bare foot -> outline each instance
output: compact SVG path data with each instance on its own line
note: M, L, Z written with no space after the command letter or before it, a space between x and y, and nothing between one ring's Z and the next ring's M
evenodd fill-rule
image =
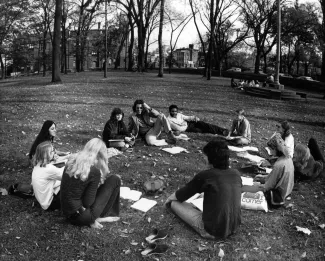
M120 220L120 217L104 217L102 218L97 218L96 221L99 222L115 222Z
M99 229L103 228L103 226L104 225L100 224L96 219L94 223L90 225L92 228Z

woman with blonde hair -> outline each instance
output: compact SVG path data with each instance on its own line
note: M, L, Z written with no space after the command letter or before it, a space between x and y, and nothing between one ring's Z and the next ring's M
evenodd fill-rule
M37 200L41 206L44 210L51 210L60 209L60 188L61 180L64 168L59 168L55 166L51 163L54 157L55 153L54 149L50 141L41 142L37 147L34 155L32 161L34 167L32 174L32 184L35 196Z
M120 179L115 175L111 175L107 165L108 161L107 149L105 144L100 138L94 138L87 143L82 151L70 157L68 161L62 178L61 191L61 205L63 213L72 224L81 226L85 225L89 225L94 228L102 228L101 222L113 222L119 220L119 216Z
M308 146L301 144L297 144L294 150L293 161L295 169L295 181L314 179L320 176L324 176L325 172L325 162L324 157L321 152L318 145L316 140L312 137L309 141Z

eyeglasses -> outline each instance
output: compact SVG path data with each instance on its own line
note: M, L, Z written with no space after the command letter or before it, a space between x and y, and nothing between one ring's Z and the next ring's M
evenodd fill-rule
M281 128L281 125L276 125L277 128Z
M136 109L143 109L143 107L136 107Z

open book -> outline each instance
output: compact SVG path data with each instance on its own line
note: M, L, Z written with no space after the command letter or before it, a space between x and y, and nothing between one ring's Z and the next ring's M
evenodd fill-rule
M133 208L139 210L143 212L147 212L149 210L158 203L154 200L150 200L145 198L142 198L136 202L132 205L131 204L131 208Z
M120 187L120 196L121 198L130 200L134 201L138 201L142 195L142 192L134 190L132 190L128 187Z

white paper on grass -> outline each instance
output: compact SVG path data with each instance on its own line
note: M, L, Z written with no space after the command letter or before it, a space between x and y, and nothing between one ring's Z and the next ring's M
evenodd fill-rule
M130 206L133 208L141 211L146 212L151 209L151 208L157 204L157 201L153 200L151 200L144 198L142 198L136 202L132 205Z
M187 141L191 139L185 134L182 133L178 136L176 136L177 139Z
M258 148L256 147L251 146L237 147L229 145L228 146L229 150L236 152L242 152L246 151L250 150L248 151L253 151L258 152Z
M241 176L242 181L242 185L253 186L254 185L253 180L253 178L249 177L245 177Z
M142 192L134 190L132 190L128 187L120 187L120 196L121 198L130 200L134 201L138 201L142 195Z
M248 159L250 161L256 163L260 163L265 160L265 159L261 157L256 155L252 155L250 154L246 151L244 152L239 152L238 151L237 156Z
M169 153L173 154L177 154L183 152L189 153L185 148L179 147L175 146L177 147L167 148L165 148L161 149Z
M190 203L200 210L201 211L203 212L203 201L204 193L197 193L190 198L185 201L185 202Z
M308 235L312 234L311 233L311 232L308 228L304 228L297 226L296 227L297 231L303 232L304 233Z

